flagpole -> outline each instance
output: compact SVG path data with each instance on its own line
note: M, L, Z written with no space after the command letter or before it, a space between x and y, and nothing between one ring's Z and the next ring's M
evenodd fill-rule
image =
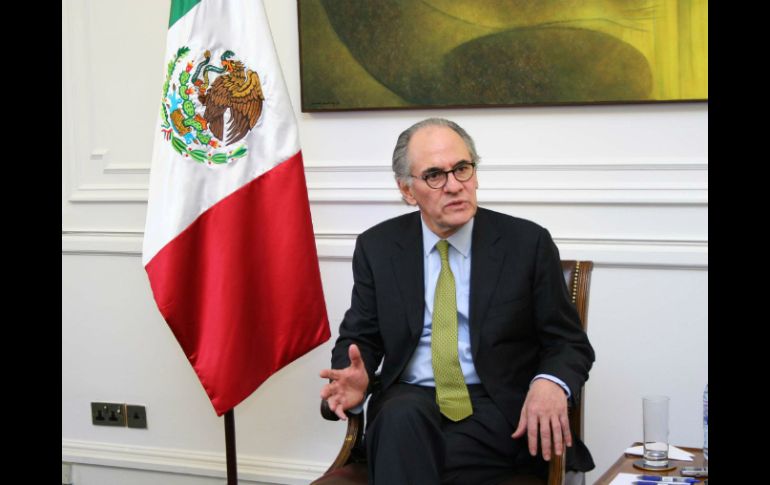
M226 451L227 477L227 485L238 485L237 470L237 466L235 440L234 411L235 410L231 409L224 414Z

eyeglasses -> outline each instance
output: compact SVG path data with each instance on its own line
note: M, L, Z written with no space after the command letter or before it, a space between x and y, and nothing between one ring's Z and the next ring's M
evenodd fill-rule
M410 175L414 178L422 179L431 188L436 189L440 189L444 187L448 180L448 174L453 172L455 179L459 182L464 182L469 180L473 177L476 163L472 162L462 161L456 165L453 169L445 171L437 169L433 169L422 175L418 176Z

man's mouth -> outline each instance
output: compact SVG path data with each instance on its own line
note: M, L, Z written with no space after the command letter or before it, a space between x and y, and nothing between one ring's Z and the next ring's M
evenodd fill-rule
M466 202L463 200L456 200L458 201L454 201L447 203L444 207L447 209L452 209L464 206Z

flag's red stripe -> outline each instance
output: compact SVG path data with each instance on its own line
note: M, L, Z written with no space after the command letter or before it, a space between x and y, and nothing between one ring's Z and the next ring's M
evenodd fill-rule
M157 304L199 377L219 416L247 397L274 372L330 338L301 156L300 152L213 206L159 252L146 267Z

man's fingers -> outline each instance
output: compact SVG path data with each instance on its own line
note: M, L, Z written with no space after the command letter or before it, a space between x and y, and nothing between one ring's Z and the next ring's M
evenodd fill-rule
M350 405L345 403L352 403L355 401L360 401L360 394L364 392L366 382L361 376L366 377L364 366L359 349L354 343L349 346L349 357L351 361L351 365L344 369L325 369L320 372L320 376L331 380L331 382L325 385L321 391L321 397L327 400L330 409L342 420L347 420L345 409L354 406L355 404Z
M339 420L346 421L347 419L347 417L344 410L343 411L343 406L339 405L335 411L335 414L341 419Z
M572 447L572 441L571 430L569 424L569 420L565 413L560 417L562 432L564 436L564 441L567 447Z
M540 444L543 457L546 461L549 461L551 457L552 436L550 423L547 417L541 417L538 421ZM537 448L535 445L535 449Z
M516 439L522 437L526 430L529 451L532 456L537 456L538 434L538 419L534 414L530 420L527 411L526 403L522 410L518 426L512 435L512 438ZM547 437L548 449L550 450L550 437ZM547 461L550 457L550 451L547 458L544 452L544 457ZM551 427L547 427L549 432ZM542 425L540 428L544 428ZM541 435L541 441L543 438Z
M319 374L321 378L324 378L331 379L335 380L340 378L340 372L339 370L331 369L323 369Z
M362 358L359 350L356 344L351 344L348 351L349 357L351 363L351 367L356 367L363 366Z
M519 421L518 426L512 435L512 438L517 439L521 437L524 433L526 429L527 419L526 407L524 407L521 412Z
M332 396L339 393L339 385L336 380L332 382L324 385L321 391L321 397L328 400Z
M538 432L538 421L536 416L528 420L527 424L527 428L528 446L530 453L533 457L537 455Z
M343 421L347 419L345 412L344 407L341 400L338 396L333 396L328 400L329 408Z
M320 394L322 399L326 399L328 401L335 393L335 386L332 384L328 384L324 386L323 386Z
M547 432L551 434L553 441L553 446L554 452L557 456L561 456L563 452L563 433L560 422L557 416L553 416L551 420L549 428L551 428Z

